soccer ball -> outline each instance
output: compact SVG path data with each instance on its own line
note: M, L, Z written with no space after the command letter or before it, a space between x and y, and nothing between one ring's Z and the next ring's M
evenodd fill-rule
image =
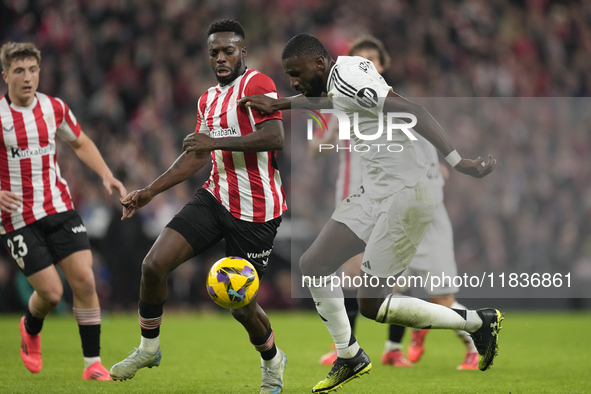
M246 260L239 257L224 257L215 263L212 267L207 278L207 290L211 298L219 305L225 308L232 309L239 308L247 305L258 292L259 284L259 279L255 268Z

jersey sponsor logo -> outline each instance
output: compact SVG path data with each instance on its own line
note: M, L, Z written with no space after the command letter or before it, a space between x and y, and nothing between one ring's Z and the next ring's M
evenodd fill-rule
M374 89L368 88L363 88L358 90L356 94L356 100L358 104L365 108L372 108L378 106L378 100L377 93Z
M4 127L4 126L2 127L4 132L9 132L14 130L14 126L8 127Z
M372 62L370 61L363 61L359 63L359 69L364 72L367 73L370 68L371 68L372 64Z
M81 225L74 227L71 229L73 233L82 233L87 232L87 230L85 226L81 224Z
M261 258L270 256L272 249L267 249L269 250L264 250L260 252L256 253L251 252L247 252L247 257L256 259L257 258Z
M42 156L55 153L55 145L47 145L46 147L38 148L33 148L21 149L18 147L10 147L10 153L13 159L14 158L24 159L28 158Z
M210 132L209 136L213 138L237 137L241 136L240 132L233 127L229 127L231 128L228 128L213 130Z
M261 259L261 262L265 267L268 263L268 258L270 255L272 251L272 249L267 249L269 250L264 250L260 252L247 252L247 257L251 259Z

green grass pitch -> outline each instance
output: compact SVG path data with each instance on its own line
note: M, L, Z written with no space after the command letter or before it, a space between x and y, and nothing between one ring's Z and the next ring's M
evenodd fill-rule
M140 370L133 379L123 382L86 382L81 379L83 363L75 318L50 315L45 324L42 335L43 369L39 374L31 374L20 361L18 322L20 316L0 316L0 393L257 393L260 382L259 358L241 326L227 313L172 313L165 313L161 332L162 362L158 368ZM370 374L346 384L338 393L448 393L452 394L471 393L591 393L590 361L591 341L587 335L591 322L591 313L524 312L508 311L500 335L500 353L493 367L487 372L456 370L464 355L463 345L451 331L432 331L427 335L424 358L412 368L394 368L381 365L380 359L387 328L362 318L358 321L357 338L372 359L373 368ZM288 361L285 376L285 393L310 393L313 385L326 376L329 368L318 364L317 360L324 352L330 350L330 337L318 316L311 312L274 312L269 314L276 334L276 343L287 353ZM103 315L102 360L107 368L124 358L139 342L139 329L136 315ZM405 335L405 348L411 335Z

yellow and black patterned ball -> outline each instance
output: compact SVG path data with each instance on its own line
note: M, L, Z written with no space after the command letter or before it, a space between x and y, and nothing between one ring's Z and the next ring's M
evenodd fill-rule
M242 307L247 305L257 293L259 286L259 279L255 268L246 260L239 257L224 257L215 263L210 270L207 280L207 290L213 301L224 308L233 309Z

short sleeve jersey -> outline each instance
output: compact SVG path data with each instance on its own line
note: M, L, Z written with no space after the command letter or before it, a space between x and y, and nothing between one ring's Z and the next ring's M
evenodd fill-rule
M235 217L250 222L265 222L278 217L287 209L284 192L277 164L275 151L257 152L236 152L217 150L212 152L213 167L209 178L203 186ZM210 88L199 98L196 132L207 133L214 138L229 138L243 136L256 131L256 125L270 119L282 119L281 112L263 115L258 111L236 104L237 100L248 95L264 94L274 98L278 97L274 82L267 76L253 69L247 69L245 73L235 79L232 83L222 86L218 85Z
M354 150L360 161L364 190L371 199L382 199L405 187L414 186L427 172L428 168L424 152L416 148L413 142L401 131L394 130L391 141L387 139L386 126L386 114L383 114L383 133L378 137L371 140L359 138L352 129L357 126L360 134L364 136L375 136L379 127L378 120L383 110L384 102L391 88L377 71L372 62L364 58L355 56L340 56L331 70L328 79L328 97L332 99L333 107L346 113L350 121L350 135L355 144Z
M76 140L81 133L81 129L69 107L59 99L37 92L32 104L27 107L20 107L11 102L7 94L0 99L0 124L2 131L0 138L0 190L8 190L22 197L22 206L12 213L1 212L0 234L5 234L30 224L48 215L67 211L73 209L72 199L65 179L61 177L56 152L56 135L66 141Z

